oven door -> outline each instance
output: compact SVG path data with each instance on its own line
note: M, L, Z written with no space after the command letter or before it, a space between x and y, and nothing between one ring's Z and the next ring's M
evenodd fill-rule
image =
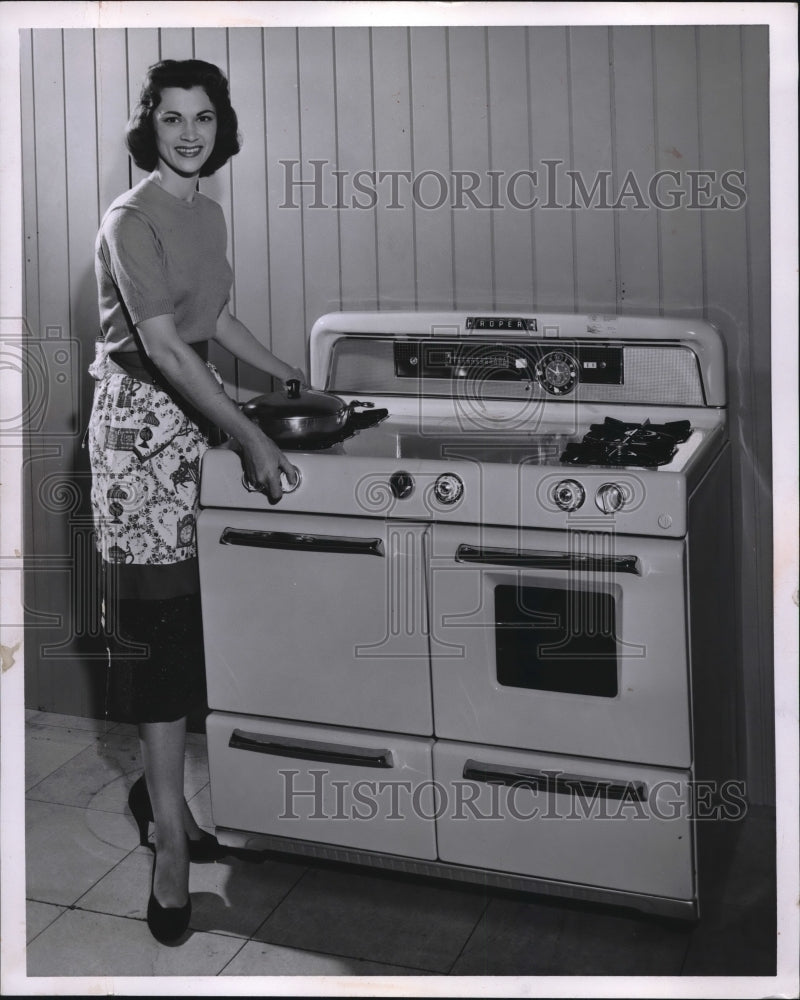
M374 520L207 508L198 518L198 539L209 706L214 710L425 735L433 733L423 561L424 526Z
M431 638L435 733L439 738L684 768L691 764L687 637L684 591L684 542L677 540L615 536L609 533L524 531L436 524L432 529L431 574Z

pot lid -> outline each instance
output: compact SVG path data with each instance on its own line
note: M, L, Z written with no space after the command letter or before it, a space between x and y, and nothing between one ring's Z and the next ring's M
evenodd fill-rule
M318 390L300 388L300 383L296 380L289 380L280 390L255 397L241 407L246 414L270 415L276 418L287 417L313 417L338 416L346 407L344 400L333 394Z

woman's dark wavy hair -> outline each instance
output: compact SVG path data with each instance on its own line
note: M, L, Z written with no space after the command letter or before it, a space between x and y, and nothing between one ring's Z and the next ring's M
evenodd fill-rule
M189 89L196 86L204 89L215 109L217 116L217 130L214 148L211 155L201 167L200 176L210 176L241 149L237 115L231 104L227 79L217 66L201 60L164 60L149 67L143 84L138 103L126 128L126 144L136 165L144 170L155 170L158 160L152 115L160 103L162 91L166 88L175 87Z

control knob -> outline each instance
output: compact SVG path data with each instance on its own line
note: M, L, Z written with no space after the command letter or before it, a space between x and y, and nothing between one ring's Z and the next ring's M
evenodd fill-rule
M434 483L434 497L441 503L448 506L457 503L463 494L464 490L464 485L460 477L453 473L446 473L439 476Z
M598 488L595 499L596 506L605 514L611 514L623 507L626 497L622 487L614 483L605 483Z
M285 494L290 494L297 490L301 484L302 478L300 470L294 465L295 478L294 482L290 483L287 475L281 470L280 477L282 492Z
M565 479L556 484L551 492L551 496L554 503L562 510L568 512L576 510L581 507L585 499L585 490L578 481L570 479Z
M390 486L392 493L396 498L401 499L409 497L412 493L414 489L414 480L410 473L403 471L397 471L390 476Z

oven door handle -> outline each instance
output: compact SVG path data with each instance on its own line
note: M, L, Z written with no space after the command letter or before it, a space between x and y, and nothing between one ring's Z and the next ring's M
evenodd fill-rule
M220 544L285 550L372 555L383 557L385 553L383 539L312 534L299 532L266 531L226 527L220 537Z
M337 764L345 764L376 768L393 768L393 758L390 749L376 749L271 735L264 735L235 729L231 735L228 746L233 749L297 759Z
M643 802L647 801L647 785L642 781L616 782L607 779L569 774L557 771L536 770L497 764L488 764L470 759L465 762L463 773L465 779L488 783L527 787L533 786L538 790L561 794L573 794L577 792L584 796L592 798L598 795L606 799Z
M556 551L485 547L477 547L466 544L459 544L455 556L457 562L501 565L524 569L546 569L641 574L639 559L632 555L610 556L595 556Z

